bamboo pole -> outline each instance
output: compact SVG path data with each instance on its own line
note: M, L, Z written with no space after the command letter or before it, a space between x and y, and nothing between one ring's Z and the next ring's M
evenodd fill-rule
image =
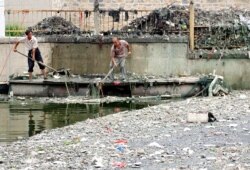
M189 10L190 14L189 19L190 31L189 29L190 35L189 34L190 41L190 50L193 51L194 49L194 4L192 0L190 2Z

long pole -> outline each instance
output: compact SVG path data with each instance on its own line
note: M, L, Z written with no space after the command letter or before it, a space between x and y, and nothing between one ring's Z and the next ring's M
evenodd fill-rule
M59 72L57 70L41 62L36 60L36 62L52 70L56 72ZM18 51L16 52L23 56L31 60L33 59L24 54Z
M190 2L189 10L190 14L189 19L190 31L189 29L190 35L189 34L190 41L190 50L193 51L194 49L194 23L195 25L194 20L194 4L192 0Z
M38 63L54 71L58 74L58 71L55 69L39 61L35 61ZM33 59L24 54L18 51L16 52L27 58L31 60ZM66 91L67 89L68 96L70 96L70 94L68 86L66 81L65 80Z

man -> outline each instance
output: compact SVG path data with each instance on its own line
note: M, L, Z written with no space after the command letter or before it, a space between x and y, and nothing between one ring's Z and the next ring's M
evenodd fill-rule
M14 47L14 52L17 52L17 48L19 44L20 43L24 43L26 48L27 48L28 52L28 64L29 80L32 80L32 76L34 65L35 60L43 63L43 60L40 51L38 47L38 42L36 38L32 35L32 31L30 30L25 31L26 37L22 38L17 42L16 43ZM47 79L45 70L45 66L41 64L38 63L39 67L40 68L43 75L44 75L44 79Z
M131 53L129 43L124 40L120 40L116 37L115 36L112 40L113 44L111 48L111 59L110 68L116 67L118 66L120 67L120 71L122 75L122 80L126 81L125 59L126 60L127 55L130 55ZM109 79L114 80L114 72L112 72Z

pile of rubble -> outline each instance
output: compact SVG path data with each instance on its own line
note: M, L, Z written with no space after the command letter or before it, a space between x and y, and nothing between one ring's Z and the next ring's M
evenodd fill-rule
M80 33L80 29L77 27L71 22L65 20L64 18L56 16L54 16L52 17L46 18L41 21L31 28L36 35L43 35L60 34L78 34Z
M197 26L195 32L196 48L204 48L208 49L212 47L227 48L237 48L249 46L250 40L250 11L244 11L231 8L220 11L208 11L196 10L196 18L195 23Z
M237 48L242 47L249 46L250 42L250 11L244 10L240 10L231 8L229 9L225 9L221 11L206 11L199 9L195 9L195 40L196 48L201 48L210 49L211 47L226 48ZM188 7L180 6L171 6L169 7L163 8L152 11L149 15L139 18L133 21L127 26L123 28L124 31L133 32L148 32L152 34L180 34L184 35L188 34L189 26L189 11Z
M127 26L123 28L124 31L133 32L135 32L139 30L143 32L148 32L154 34L161 34L179 31L187 31L187 30L189 26L189 13L187 8L183 6L170 6L172 7L163 8L152 11L149 15L145 16L143 16L134 20Z

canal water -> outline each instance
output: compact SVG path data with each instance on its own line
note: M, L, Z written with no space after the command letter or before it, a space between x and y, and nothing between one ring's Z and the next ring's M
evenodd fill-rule
M147 103L121 103L99 104L58 104L28 103L23 104L22 102L0 102L0 145L29 137L38 134L44 130L62 127L68 125L73 124L79 121L83 121L87 119L91 119L123 111L130 110L141 109L150 105Z

